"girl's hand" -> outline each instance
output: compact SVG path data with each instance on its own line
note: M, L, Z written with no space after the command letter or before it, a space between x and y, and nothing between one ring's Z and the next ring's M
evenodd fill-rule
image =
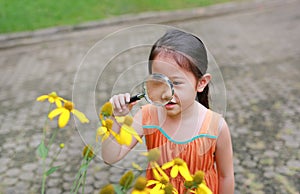
M114 115L117 116L124 116L128 114L132 107L135 103L133 103L129 104L130 100L130 94L128 93L124 93L126 94L121 94L115 95L109 100L112 104L114 108Z

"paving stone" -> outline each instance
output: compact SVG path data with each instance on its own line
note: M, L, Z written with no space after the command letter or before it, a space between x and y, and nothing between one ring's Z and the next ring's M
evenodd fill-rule
M64 181L71 182L73 182L75 179L75 175L67 173L66 173L62 175L64 176L63 177Z
M109 177L110 176L110 172L108 171L102 171L95 173L95 175L94 175L96 179L100 180L104 178L105 177Z
M59 187L57 186L61 183L61 179L53 177L49 177L47 181L47 186L50 187Z
M27 171L32 171L36 169L37 168L37 164L33 163L24 163L26 164L22 165L22 170Z
M17 184L18 179L15 177L5 177L3 180L3 184L6 185L11 186L15 184L16 182Z
M5 193L12 194L17 194L17 192L16 192L14 187L8 187L5 189Z
M123 174L113 174L109 177L108 178L109 182L113 184L116 183L118 183L122 175Z
M19 179L29 181L34 179L34 177L35 177L33 172L24 172L18 176L21 178Z
M287 162L287 166L292 169L293 168L299 170L300 170L300 161L298 160L290 160Z
M46 190L46 193L49 194L58 194L62 193L62 190L58 188L50 188Z
M21 172L21 170L17 168L10 168L12 169L8 169L6 172L6 175L9 177L13 177L19 175Z
M18 181L15 185L15 190L17 190L19 194L20 193L24 193L24 194L28 192L30 186L30 182L20 181Z
M72 188L73 183L71 182L63 182L63 186L62 186L64 190L64 191L68 191L70 194L70 192Z

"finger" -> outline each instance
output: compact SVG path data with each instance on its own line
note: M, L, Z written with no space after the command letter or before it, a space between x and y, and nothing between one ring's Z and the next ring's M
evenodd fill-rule
M129 103L130 101L130 94L128 93L125 94L125 99L126 103Z
M126 102L126 98L125 94L123 94L119 96L119 101L121 108L121 109L125 109L127 107Z
M120 110L121 108L121 106L119 100L119 96L118 95L114 95L111 99L110 101L113 105L114 109Z

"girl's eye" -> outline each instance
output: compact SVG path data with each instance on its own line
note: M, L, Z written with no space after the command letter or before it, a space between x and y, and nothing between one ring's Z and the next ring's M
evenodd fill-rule
M174 86L175 85L179 85L183 83L178 81L177 81L173 81Z

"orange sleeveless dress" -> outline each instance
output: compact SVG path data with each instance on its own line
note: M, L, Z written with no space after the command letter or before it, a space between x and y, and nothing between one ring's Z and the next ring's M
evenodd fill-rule
M205 171L205 181L207 185L212 191L214 194L218 192L218 177L215 162L215 153L217 137L219 129L219 125L221 116L213 111L209 110L207 112L201 128L198 135L189 140L182 142L175 141L165 133L163 129L159 127L157 111L156 107L152 105L147 105L142 108L143 118L143 128L145 135L146 145L148 150L159 148L161 152L161 156L158 162L161 165L178 157L184 160L187 164L192 175L199 170ZM171 184L177 189L179 194L183 194L186 190L184 186L184 178L179 175L175 178L170 178ZM150 166L146 173L147 180L154 180ZM167 169L167 174L170 174L170 169Z

